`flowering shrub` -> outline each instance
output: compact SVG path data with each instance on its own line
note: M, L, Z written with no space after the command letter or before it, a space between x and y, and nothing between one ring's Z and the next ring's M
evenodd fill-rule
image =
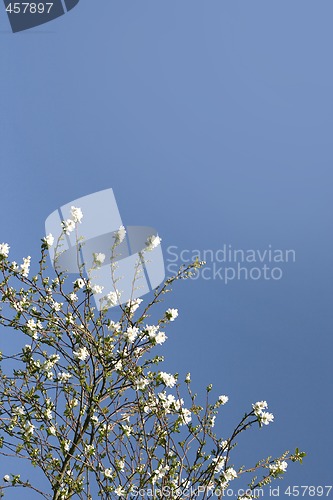
M150 324L150 309L161 300L174 282L189 277L202 263L197 262L182 268L154 293L152 300L144 306L138 297L121 306L119 299L121 292L116 286L102 297L100 310L95 307L94 296L104 294L101 286L91 284L89 276L82 271L73 284L56 266L53 279L45 275L48 247L56 245L57 255L61 255L61 238L78 228L83 216L80 208L72 207L72 218L62 222L62 235L56 243L51 233L42 240L38 274L30 276L30 256L20 265L9 260L10 246L5 243L0 244L0 294L2 305L0 321L3 326L21 332L24 345L18 354L1 353L0 386L0 453L28 460L44 474L50 485L48 491L42 491L32 483L21 480L20 475L5 475L0 489L2 496L7 488L25 487L54 500L74 498L136 498L140 489L155 498L221 498L228 485L244 475L249 475L249 490L241 498L250 498L254 489L268 484L285 473L289 461L301 461L305 454L296 450L294 454L286 452L276 459L268 458L248 468L235 469L231 461L236 438L244 431L254 425L261 427L269 425L275 417L267 411L267 401L255 402L227 439L219 439L213 431L215 419L221 407L228 403L228 397L223 395L211 403L209 394L213 386L208 386L205 407L198 405L196 395L192 393L189 373L184 380L186 396L180 392L182 387L177 376L158 369L163 357L153 355L154 347L168 340L164 329L178 317L178 309L168 308L155 324ZM122 226L115 235L112 250L113 258L126 233ZM149 239L139 259L161 243L159 237L154 236ZM97 268L105 262L105 254L95 253L93 261ZM116 264L111 257L110 267L112 277ZM77 237L77 252L85 241Z

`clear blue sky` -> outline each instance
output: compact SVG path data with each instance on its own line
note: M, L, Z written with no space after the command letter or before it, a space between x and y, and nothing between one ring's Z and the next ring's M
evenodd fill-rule
M291 466L281 488L291 485L332 485L332 377L333 253L332 88L333 6L331 0L255 1L190 0L172 1L140 0L82 0L70 13L38 29L13 35L10 31L4 7L0 4L0 156L1 182L0 240L9 242L16 260L28 254L37 259L45 218L57 207L79 197L112 186L125 224L157 227L162 238L164 251L172 244L180 249L221 249L226 244L235 248L263 250L268 247L296 250L296 262L284 265L282 280L234 281L226 285L219 279L179 283L173 295L168 297L168 307L179 307L180 319L171 325L164 350L168 371L191 372L196 391L213 382L216 394L229 394L230 400L216 426L222 436L255 400L267 399L276 418L275 424L241 438L238 453L247 465L256 459L299 446L309 454L304 464ZM26 499L26 492L11 491L7 498ZM0 473L8 473L9 464L1 460Z

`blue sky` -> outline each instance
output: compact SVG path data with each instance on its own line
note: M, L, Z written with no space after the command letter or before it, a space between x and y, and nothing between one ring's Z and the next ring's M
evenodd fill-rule
M280 280L234 280L226 285L220 278L179 283L167 300L168 307L179 307L180 319L171 325L164 351L168 371L190 372L197 392L213 382L215 394L228 394L230 399L215 427L222 436L255 400L267 399L276 418L274 425L243 437L237 451L245 463L298 446L309 454L304 464L291 466L283 482L279 482L282 498L284 489L289 485L331 485L332 415L332 310L333 297L332 96L333 74L331 62L333 5L330 1L264 2L183 0L179 2L82 0L75 9L51 23L27 32L11 34L4 8L0 6L0 149L1 183L0 240L9 242L16 260L28 254L37 259L45 218L57 207L98 190L113 187L124 224L156 227L162 237L165 258L169 247L217 251L227 245L242 249L295 249L296 261L281 265L283 276ZM0 474L8 472L8 462L0 461ZM24 492L11 492L7 498L23 498Z

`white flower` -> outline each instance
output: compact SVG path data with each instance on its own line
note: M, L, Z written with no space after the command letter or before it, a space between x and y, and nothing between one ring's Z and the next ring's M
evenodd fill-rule
M122 361L120 360L118 360L117 363L116 362L114 366L115 370L120 371L122 368Z
M73 220L69 219L68 219L62 222L62 224L63 231L64 231L66 235L69 235L75 228L75 223Z
M163 466L165 467L160 466L158 469L154 470L154 472L158 479L162 479L170 469L171 468L167 465Z
M270 472L274 474L275 473L282 473L286 472L288 465L289 464L285 461L278 461L274 464L269 465Z
M222 442L221 440L220 447L223 451L225 451L228 445L228 441L227 440L223 440Z
M223 474L226 481L230 481L236 478L237 478L237 472L231 467L227 469Z
M264 412L263 410L268 408L267 402L265 401L259 401L252 405L254 412L254 413L257 417L260 424L267 425L274 420L274 416L273 414L268 412Z
M68 452L70 450L71 440L66 440L65 439L64 444L63 446L65 451Z
M108 301L108 302L111 306L112 307L117 305L118 303L118 296L117 292L112 291L108 293L106 297Z
M84 287L85 283L83 279L79 278L73 282L75 290L76 289L82 289Z
M187 424L191 422L192 418L191 415L191 411L185 408L182 408L181 411L181 416L183 423Z
M165 372L160 372L159 375L159 377L166 386L171 388L176 384L176 380L174 376Z
M274 415L272 413L266 412L262 412L260 416L259 417L262 424L267 425L274 420Z
M124 471L125 466L125 462L122 458L120 461L119 459L116 463L118 469L122 472Z
M140 378L136 383L136 390L144 390L147 385L149 385L149 381L145 378Z
M119 322L115 322L112 320L111 319L108 325L108 330L110 330L119 333L121 330L121 326Z
M111 478L112 476L112 469L110 468L108 468L104 470L104 476L107 478Z
M91 421L96 424L100 423L99 422L99 419L97 415L95 414L93 414L91 418Z
M213 461L215 465L215 469L214 472L217 473L221 472L225 464L226 458L222 456L219 457L213 458L212 462Z
M44 415L46 419L51 420L52 418L52 411L49 407L47 410L46 408Z
M279 462L279 469L283 471L284 472L285 472L288 466L288 463L285 461L281 461L283 462Z
M5 475L4 477L3 475L3 481L6 482L10 482L10 480L11 480L9 475Z
M61 310L63 303L55 302L57 301L52 301L51 306L54 311L59 312Z
M0 256L4 257L8 257L9 253L10 247L7 243L4 243L0 244Z
M142 299L138 298L133 300L132 300L127 303L127 307L130 309L130 313L133 314L138 309L140 305L143 301Z
M185 378L185 383L187 383L187 384L191 382L191 376L190 372L188 373L187 374Z
M155 341L157 345L158 344L162 344L166 341L167 337L164 332L160 332L159 330L159 326L150 325L152 326L150 326L146 325L143 331L147 334L150 339Z
M167 337L164 332L158 332L158 333L155 337L155 342L160 345L162 345L167 339Z
M54 435L56 434L56 430L54 426L50 426L48 429L48 431L50 435Z
M124 226L122 225L121 225L118 230L115 234L114 239L115 237L115 243L118 244L122 243L124 239L126 234L126 230Z
M178 316L178 309L173 309L169 308L166 312L167 319L170 321L174 321Z
M167 465L164 466L160 465L159 468L154 470L153 472L154 476L152 478L152 483L155 484L158 479L162 479L167 473L170 469L171 468Z
M224 405L228 402L229 398L229 397L224 395L220 395L219 398L220 403L223 405Z
M147 251L151 251L160 245L161 241L162 241L160 237L155 235L150 235L152 236L149 236L146 242L146 249Z
M127 331L124 334L125 338L127 339L129 343L133 343L137 337L139 330L137 327L128 327Z
M21 416L25 414L24 408L22 406L20 407L16 407L12 409L13 414L16 415L21 415Z
M103 286L98 285L94 285L92 288L92 293L95 294L101 294L104 288Z
M77 302L78 300L78 295L77 297L76 293L73 292L69 294L68 297L71 302Z
M85 449L88 455L90 455L90 456L95 454L95 449L93 445L87 445L86 444Z
M23 258L23 264L20 266L22 274L24 277L28 277L30 268L31 257L29 255L27 258Z
M171 411L171 407L173 407L178 411L181 407L182 402L183 404L183 400L176 400L175 396L171 394L167 396L165 391L158 394L157 397L158 398L156 402L158 407L160 401L161 402L166 414L170 413Z
M13 307L16 311L21 312L23 311L23 307L24 303L23 301L17 301L12 304Z
M82 217L83 219L83 214L81 208L75 207L76 206L71 206L71 215L73 219L74 223L81 223Z
M120 485L114 490L116 494L118 497L123 496L125 496L126 492Z
M104 253L94 253L93 255L94 259L94 263L98 266L101 267L104 262L106 257Z
M273 464L269 465L269 468L271 473L275 473L277 472L279 468L277 464Z
M69 313L65 316L67 324L71 325L75 324L75 321L73 316L72 313Z
M145 331L148 335L150 339L154 339L156 336L159 329L159 326L151 325L152 326L146 325L145 329L144 329Z
M216 416L215 415L213 416L212 417L210 421L210 424L212 428L216 425L215 424Z
M27 323L27 326L31 332L33 332L37 329L37 325L34 320L35 319L29 319Z
M77 398L74 398L68 402L68 407L71 408L76 408L74 407L78 406L79 402Z
M148 412L153 411L154 407L153 406L145 405L143 409L143 411L146 413L150 413Z
M129 422L130 420L130 415L126 413L122 413L121 416L122 417L121 420Z
M63 382L68 382L69 380L72 376L70 373L64 372L62 372L57 375L57 377L58 381Z
M29 422L28 422L25 428L25 433L28 435L32 435L34 431L35 427L34 425Z
M46 246L50 247L52 246L54 242L54 238L52 234L50 233L45 237L44 238L44 242L48 245Z
M11 263L11 267L14 271L18 271L19 268L17 263L14 261Z
M126 425L122 425L122 428L126 436L130 436L131 432L132 432L132 428L128 425L124 424Z
M86 347L83 347L77 350L78 351L73 351L73 355L77 358L82 361L84 361L89 357L89 353Z
M252 405L253 411L254 409L255 414L259 413L263 410L267 408L268 406L266 401L259 401Z

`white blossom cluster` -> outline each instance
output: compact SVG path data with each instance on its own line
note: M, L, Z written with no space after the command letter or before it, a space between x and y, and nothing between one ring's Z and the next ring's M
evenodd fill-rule
M169 321L174 321L178 316L178 309L171 308L166 311L166 316Z
M115 234L114 236L115 240L115 245L119 245L120 244L124 241L126 234L126 230L124 226L122 225L121 225L118 230Z
M89 356L89 352L86 347L81 347L83 348L79 348L77 351L73 351L73 353L74 357L81 361L85 361Z
M128 301L126 306L128 309L130 315L132 316L136 311L139 308L140 304L144 301L140 298L136 298L129 301Z
M106 257L104 253L94 253L93 256L94 260L94 264L98 267L100 267L102 266L104 262Z
M151 235L153 236L149 236L146 242L146 248L145 248L148 252L153 250L160 245L161 241L162 241L160 237L156 235Z
M8 258L9 254L10 247L7 243L4 243L0 244L0 256L6 258Z
M279 460L274 463L268 466L272 475L282 474L286 472L288 465L289 464L285 461L279 461Z
M48 248L52 247L54 243L54 238L52 234L50 232L48 235L44 237L44 241Z
M154 343L161 345L167 340L167 336L166 336L165 332L159 330L159 325L146 325L146 326L143 331L144 334Z
M168 394L167 395L165 391L158 393L154 396L150 396L143 409L145 413L158 413L162 410L165 415L173 414L179 417L180 425L185 425L190 423L192 419L192 415L190 410L183 407L184 403L183 398L177 398L172 394ZM148 386L147 380L145 380L144 387Z
M271 413L263 411L268 408L268 405L266 401L259 401L252 405L254 413L258 419L259 423L264 425L268 425L270 423L274 421L274 415Z
M176 379L173 375L166 372L160 372L159 374L159 378L165 386L170 388L174 387L176 383Z
M22 276L27 278L29 275L31 260L31 256L27 256L29 257L23 258L23 263L19 266L14 260L11 264L11 270L17 272L21 272ZM9 257L9 253L10 247L7 243L1 243L0 246L0 256L2 259L6 259Z
M79 208L72 206L71 209L71 218L67 219L62 222L62 228L65 234L68 235L73 231L74 231L77 223L81 223L83 217L82 210Z

